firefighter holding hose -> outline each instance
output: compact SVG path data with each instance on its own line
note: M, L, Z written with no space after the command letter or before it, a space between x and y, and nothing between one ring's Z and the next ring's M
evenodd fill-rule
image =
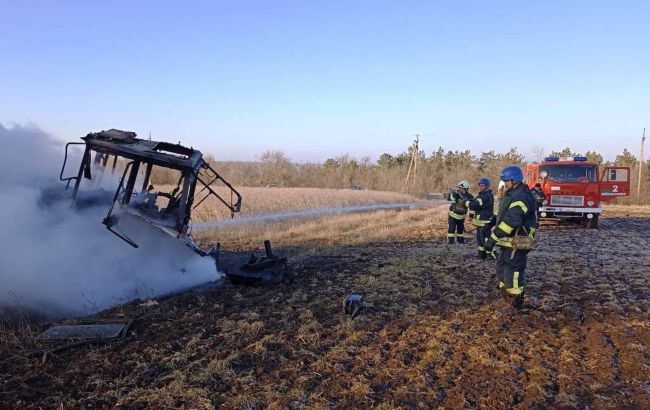
M537 207L537 212L539 212L539 210L543 205L543 203L546 198L545 194L540 183L536 183L533 188L532 190L532 194L536 202Z
M464 223L468 210L465 202L472 200L473 196L468 192L469 186L469 181L463 180L458 184L458 189L450 193L448 199L452 202L449 208L448 215L448 227L447 242L452 245L456 239L459 244L464 244Z
M485 250L493 253L494 245L499 246L502 250L498 257L496 264L496 275L499 282L498 286L507 305L519 310L523 307L525 279L525 272L528 252L532 249L534 235L537 227L536 204L532 194L527 185L523 183L523 174L520 168L513 165L505 168L501 171L500 178L505 184L505 193L500 202L494 229L491 235L485 242Z
M474 216L471 223L476 227L476 239L478 250L478 257L481 259L487 259L487 254L485 248L485 243L486 239L490 234L491 228L490 224L492 220L494 209L494 197L490 185L490 180L487 178L481 178L478 182L479 191L477 197L471 200L466 200L465 205L470 211L474 211Z

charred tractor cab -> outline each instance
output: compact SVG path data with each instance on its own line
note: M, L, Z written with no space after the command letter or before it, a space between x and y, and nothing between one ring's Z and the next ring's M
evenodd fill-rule
M598 164L589 162L586 157L581 156L562 158L552 156L546 158L540 163L528 164L525 175L527 182L532 190L538 183L543 191L545 198L538 212L539 218L578 219L589 229L597 229L599 216L603 211L603 204L620 196L628 196L630 191L630 167L605 166L601 174Z
M106 204L108 211L102 222L108 230L134 248L138 248L138 242L121 228L121 220L134 218L139 222L155 228L157 233L172 236L201 256L212 256L219 263L219 246L205 251L193 241L189 230L192 211L212 197L225 206L233 216L241 210L242 197L238 191L215 171L198 150L180 145L136 138L136 133L113 129L83 136L83 142L71 142L66 145L64 161L59 179L65 182L67 191L73 182L71 195L75 204L90 202L94 205ZM265 244L269 255L264 259L265 265L255 271L256 266L247 266L248 270L258 273L232 272L238 282L264 284L275 279L277 275L265 275L265 268L277 262L287 262L271 255L270 244ZM83 180L92 181L95 173L102 177L109 169L118 188L111 194L95 184L90 193L80 190ZM80 165L75 176L64 177L69 147L79 145L84 147ZM158 190L151 182L152 175L156 171L172 173L176 182L170 188Z
M72 196L74 200L82 199L79 193L83 179L92 180L95 172L103 173L109 164L113 173L119 168L121 172L116 190L110 201L108 212L102 222L107 229L133 247L137 248L138 244L116 228L123 211L147 222L168 234L180 239L198 253L205 253L188 237L188 230L192 209L197 207L210 196L214 196L230 210L232 214L240 211L242 198L240 194L205 161L200 151L177 144L137 139L135 133L112 129L96 133L91 133L82 138L84 143L67 143L65 157L60 179L67 182L68 186L74 181ZM149 182L154 166L178 171L179 178L175 187L168 192L156 192ZM64 178L69 145L85 145L83 156L76 176ZM222 182L230 191L231 201L226 201L210 186L217 181ZM196 193L197 183L201 187ZM165 200L165 204L161 205L161 199ZM135 185L138 181L140 189ZM196 202L195 198L202 195Z

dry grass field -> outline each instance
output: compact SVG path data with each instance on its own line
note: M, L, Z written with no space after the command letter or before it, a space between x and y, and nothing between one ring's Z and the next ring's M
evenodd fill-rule
M98 317L127 316L136 320L124 344L80 348L53 356L43 364L32 336L44 325L17 326L5 324L0 343L0 408L152 408L232 409L421 408L650 408L650 290L649 215L624 216L644 210L609 207L598 231L570 224L544 223L539 233L537 247L529 256L527 302L523 311L514 315L499 306L491 262L474 259L475 244L448 246L443 241L446 225L445 206L318 217L247 226L243 224L201 234L200 241L206 245L218 240L232 249L250 249L266 238L290 257L288 278L271 288L255 288L227 284L217 289L161 298L155 304L137 301L100 313ZM342 312L342 299L352 292L365 296L365 307L354 320Z
M332 208L357 205L412 202L418 199L410 195L392 192L361 190L326 189L320 188L289 188L237 187L243 198L242 209L236 217L309 209ZM230 212L215 198L211 197L198 207L193 215L194 221L202 221L215 219L230 218ZM216 190L226 201L230 201L230 194L228 190L222 188ZM166 187L162 190L173 188Z
M637 217L650 217L650 205L619 205L613 204L611 205L606 205L604 208L604 214L611 216L621 216L630 217L628 216Z
M347 244L360 244L382 240L402 240L415 237L422 239L430 237L433 227L447 222L444 206L410 209L380 210L372 212L349 213L266 222L262 221L238 224L197 232L193 235L197 242L206 247L218 240L230 250L249 250L260 246L266 238L271 240L275 247L298 247L302 246L317 247Z
M245 221L247 216L270 214L285 214L297 211L331 208L340 208L360 205L379 204L414 203L420 201L415 196L393 192L344 190L312 188L270 188L244 187L238 189L243 197L242 211L234 216L233 224L207 230L195 230L192 234L198 243L206 247L218 241L231 250L246 250L260 247L264 239L269 239L277 246L329 246L340 243L357 244L376 239L397 238L408 234L414 221L427 221L429 226L446 218L441 212L431 212L431 208L383 210L363 213L346 213L307 217L285 218L275 221ZM196 223L212 220L228 220L231 216L227 209L214 198L210 198L195 211L192 218ZM226 200L225 190L218 191Z

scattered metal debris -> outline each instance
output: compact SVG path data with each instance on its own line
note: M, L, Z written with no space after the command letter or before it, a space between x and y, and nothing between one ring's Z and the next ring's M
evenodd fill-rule
M56 325L51 327L37 337L40 340L64 340L77 339L81 340L94 339L111 339L119 337L125 328L126 324L122 323L108 323L106 324L74 325Z
M237 267L228 267L224 266L224 272L226 276L231 282L258 286L263 285L275 284L279 282L283 279L287 264L287 258L274 255L272 251L270 240L264 240L265 252L265 256L258 257L253 253L247 262Z
M133 319L118 318L114 319L107 319L81 320L65 324L55 324L42 333L37 338L38 341L49 347L36 353L42 355L42 362L45 363L50 355L72 348L79 347L87 344L102 343L106 343L118 341L124 341L133 322Z
M344 302L344 310L345 314L350 314L354 318L359 312L363 306L363 296L354 294L352 294L347 296Z

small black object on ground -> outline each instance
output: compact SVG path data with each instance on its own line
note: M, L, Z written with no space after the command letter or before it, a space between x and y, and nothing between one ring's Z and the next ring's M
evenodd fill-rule
M354 294L352 294L347 296L344 302L344 310L345 314L350 314L354 318L359 312L363 306L363 296Z
M265 249L265 255L261 257L256 256L253 252L248 261L238 266L234 266L230 263L231 266L223 266L224 275L234 284L241 284L257 286L263 286L277 284L283 279L287 266L287 258L283 256L277 256L273 254L270 241L265 239L264 243Z

